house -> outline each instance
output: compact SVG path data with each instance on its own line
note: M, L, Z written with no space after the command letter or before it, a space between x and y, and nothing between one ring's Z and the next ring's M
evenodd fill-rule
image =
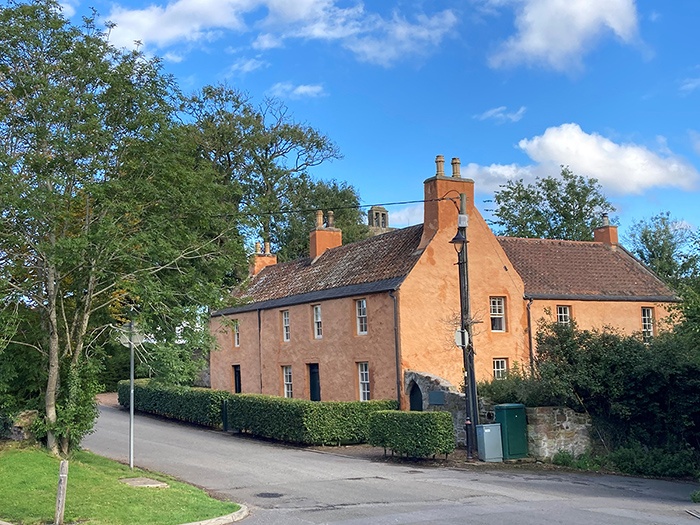
M642 332L651 337L668 313L669 306L678 299L669 288L618 244L617 227L606 223L594 232L594 242L496 237L474 205L474 181L461 177L459 159L452 159L452 176L445 176L443 156L436 157L436 175L424 182L424 224L400 229L388 229L388 220L378 225L388 232L342 246L342 232L334 226L332 212L317 212L316 227L310 234L310 254L307 258L279 264L267 245L252 256L250 284L238 295L246 300L237 306L212 313L211 328L220 348L209 357L212 388L321 400L397 399L406 408L409 394L403 378L408 370L435 375L457 386L463 382L462 350L453 342L460 311L457 253L450 241L457 231L460 193L467 197L469 298L472 312L477 381L501 376L514 365L528 366L534 353L532 332L538 320L545 316L565 323L574 318L582 329L613 325L625 333Z

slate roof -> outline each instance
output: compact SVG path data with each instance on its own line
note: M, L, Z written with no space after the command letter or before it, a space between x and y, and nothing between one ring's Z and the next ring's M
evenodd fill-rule
M516 270L524 281L526 297L537 299L563 299L674 302L679 299L664 283L622 247L612 247L599 242L590 242L502 237L496 237Z
M420 253L418 249L423 229L421 224L375 236L367 239L328 250L315 260L305 258L266 267L251 279L250 286L237 296L249 300L246 304L214 312L211 316L217 316L260 309L275 308L327 299L393 290L397 289L418 260Z

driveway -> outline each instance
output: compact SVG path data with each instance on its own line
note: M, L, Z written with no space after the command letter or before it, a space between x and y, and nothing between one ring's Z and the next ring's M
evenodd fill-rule
M388 463L343 456L333 453L287 447L137 414L135 418L134 462L137 466L167 473L204 488L220 496L249 506L252 514L244 522L249 525L266 524L443 524L466 523L478 525L521 524L611 525L684 524L700 525L700 520L686 513L686 508L700 514L700 506L690 503L690 494L700 486L693 484L601 475L524 471L481 464L459 469L432 468L420 463ZM95 433L85 439L84 446L96 453L128 463L128 412L111 406L102 406Z

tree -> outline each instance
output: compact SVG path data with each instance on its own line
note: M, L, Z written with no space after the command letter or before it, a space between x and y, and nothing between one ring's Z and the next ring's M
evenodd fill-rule
M301 177L296 181L288 195L287 205L291 211L279 215L277 222L280 231L278 241L280 247L277 255L280 261L286 261L308 256L309 252L309 234L315 227L315 210L334 211L334 226L342 230L344 244L350 243L366 238L369 233L365 215L360 209L359 196L354 188L348 184L335 181L313 181L306 177Z
M177 89L171 78L162 73L160 62L137 52L118 51L110 45L88 17L83 28L72 26L63 16L55 0L33 0L25 4L12 0L0 12L0 175L0 326L21 327L21 310L39 318L41 336L30 340L7 328L0 333L14 333L4 341L37 353L45 360L44 419L48 448L66 453L94 426L99 346L110 336L111 329L128 318L141 322L142 328L161 344L177 342L176 327L195 326L202 310L192 306L213 304L222 297L222 283L227 272L244 264L241 241L236 232L235 194L207 164L199 161L194 147L175 124ZM204 335L193 344L207 344Z
M678 288L682 281L698 274L699 254L695 251L693 243L695 235L691 228L682 221L672 219L668 211L654 216L648 220L641 220L635 223L630 227L628 237L628 244L630 251L667 283Z
M194 121L187 125L192 139L198 147L202 157L212 163L222 180L233 187L237 198L237 209L248 217L248 237L270 242L276 251L283 248L282 240L287 224L285 215L279 212L293 207L294 194L307 183L309 169L329 160L341 157L336 145L326 136L310 126L294 121L283 103L275 99L265 99L258 108L250 102L249 97L225 85L206 87L186 100L184 108Z
M523 180L509 181L495 193L494 200L496 207L494 211L494 223L499 230L499 234L507 236L577 240L585 241L593 239L593 231L600 223L602 214L615 211L615 209L602 193L602 189L596 179L575 175L568 167L562 166L560 177L537 178L534 184L525 184Z

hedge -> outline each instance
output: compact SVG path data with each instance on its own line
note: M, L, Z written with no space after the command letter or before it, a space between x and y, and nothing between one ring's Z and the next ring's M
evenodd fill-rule
M222 415L221 411L222 401L233 397L229 392L204 388L166 386L151 382L147 379L139 379L134 381L134 408L137 410L179 420L216 428L220 427L222 423ZM118 402L125 408L129 408L129 380L118 382Z
M391 449L393 453L419 458L443 454L447 455L456 448L452 418L451 414L447 412L415 412L393 411L379 411L371 414L369 418L369 431L368 442L372 445Z
M396 401L382 400L363 402L314 402L307 400L285 398L256 394L237 394L232 396L229 402L228 415L230 427L234 430L249 432L257 436L295 443L319 445L331 445L364 443L368 441L370 414L377 411L396 408Z

